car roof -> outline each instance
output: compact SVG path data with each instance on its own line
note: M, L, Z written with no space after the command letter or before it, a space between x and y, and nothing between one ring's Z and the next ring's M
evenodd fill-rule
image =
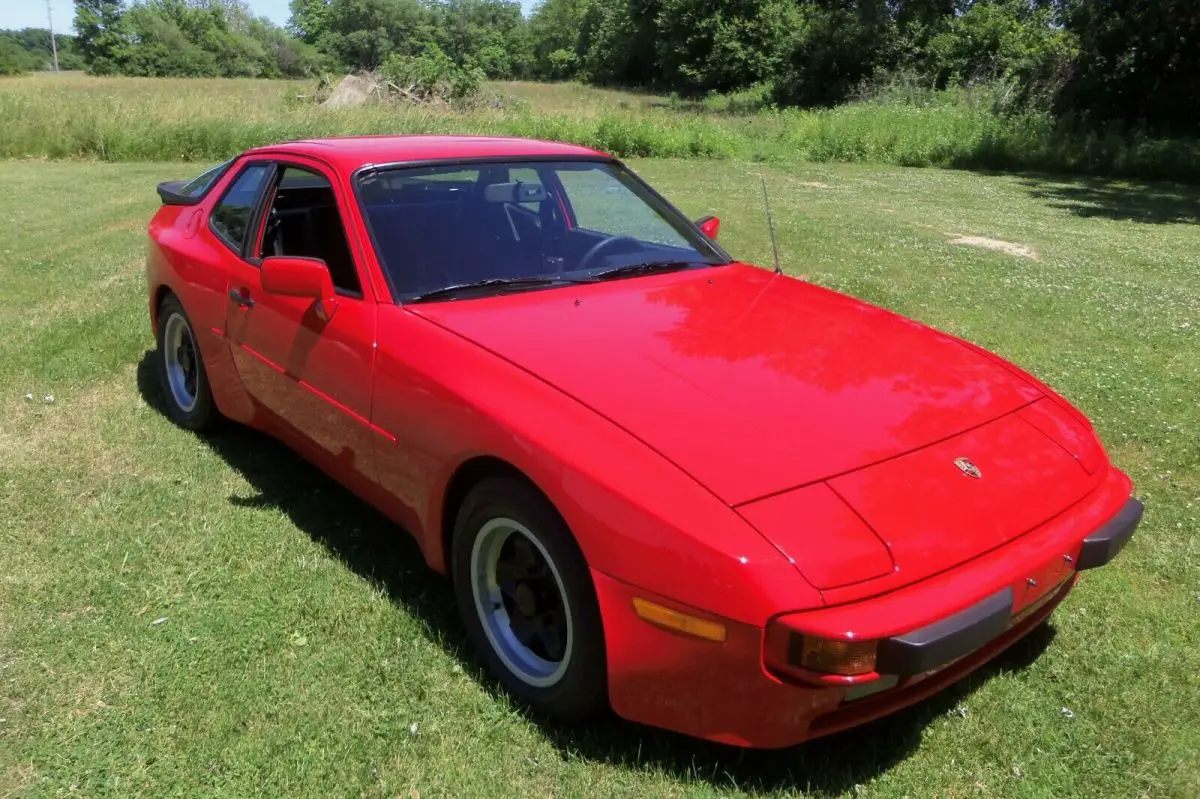
M316 157L348 172L367 165L415 161L446 161L501 158L585 158L608 159L608 155L596 150L576 145L530 139L501 137L433 135L381 135L336 137L293 141L251 149L245 155L288 154Z

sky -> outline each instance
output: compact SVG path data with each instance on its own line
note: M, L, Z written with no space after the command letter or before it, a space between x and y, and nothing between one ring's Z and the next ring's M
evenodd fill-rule
M46 0L0 0L0 29L18 29L28 27L47 27L47 7ZM249 0L248 4L255 16L265 16L280 25L286 24L289 16L289 7L288 0ZM55 30L66 32L70 30L74 13L73 0L50 0L50 10L53 16ZM522 7L527 14L536 0L521 0Z

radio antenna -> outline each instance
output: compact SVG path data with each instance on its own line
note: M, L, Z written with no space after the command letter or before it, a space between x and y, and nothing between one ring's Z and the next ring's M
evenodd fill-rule
M760 173L760 179L762 186L766 216L770 236L774 259L775 273L782 274L782 269L780 264L780 260L773 220L770 208L767 188L764 177Z

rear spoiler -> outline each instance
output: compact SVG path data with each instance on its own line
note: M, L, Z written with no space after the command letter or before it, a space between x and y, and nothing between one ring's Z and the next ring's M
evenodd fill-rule
M198 204L203 198L203 192L196 195L189 195L181 193L182 189L188 185L189 181L185 180L176 180L157 184L156 190L164 205L190 206Z

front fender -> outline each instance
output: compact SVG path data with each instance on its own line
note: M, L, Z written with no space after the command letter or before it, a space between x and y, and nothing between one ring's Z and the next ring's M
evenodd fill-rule
M498 458L522 472L548 497L573 532L590 568L707 613L757 626L782 609L818 606L821 599L780 552L713 494L647 445L544 381L451 332L399 308L381 308L375 423L397 436L398 458L412 465L393 488L411 493L415 527L427 560L442 571L442 503L448 483L460 464L479 453Z

